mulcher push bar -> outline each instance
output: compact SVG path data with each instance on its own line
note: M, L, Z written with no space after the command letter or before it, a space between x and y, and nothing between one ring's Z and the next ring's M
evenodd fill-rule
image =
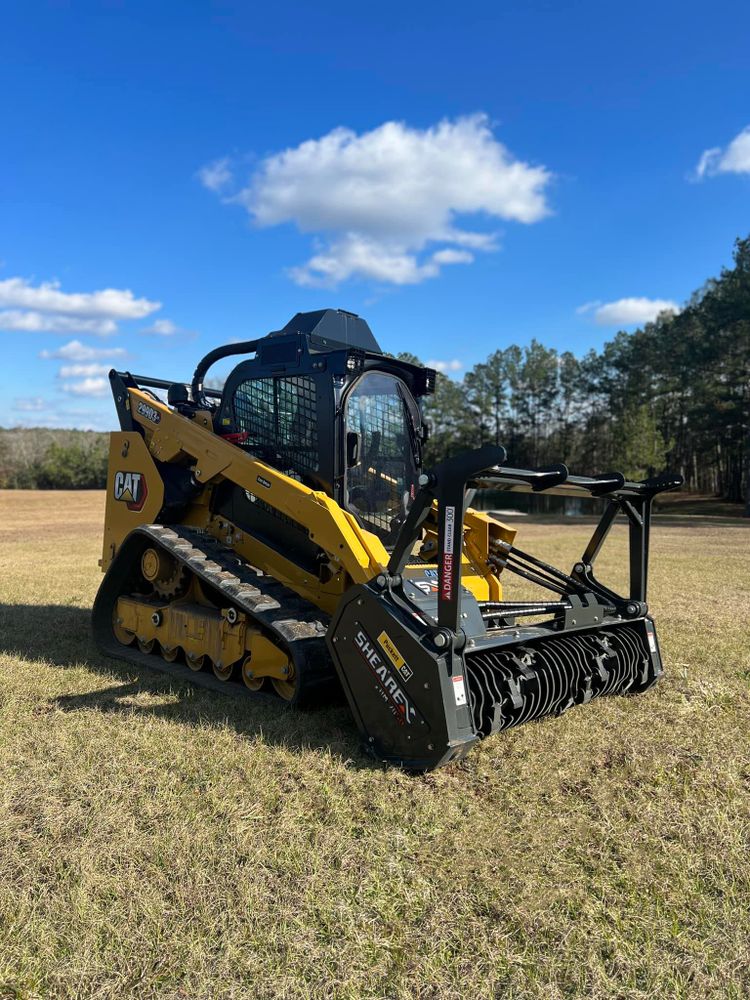
M661 492L676 489L682 484L682 477L674 474L668 474L638 482L626 480L621 473L616 472L590 477L570 475L565 465L561 464L537 470L524 470L507 467L497 467L477 472L469 483L472 487L514 492L542 492L554 495L573 496L588 493L591 497L654 496Z
M512 548L497 556L509 569L566 597L586 592L594 594L626 618L637 617L646 613L649 535L652 501L658 493L679 488L682 476L669 474L639 482L628 481L620 472L588 477L570 475L566 466L562 464L540 469L519 469L505 466L506 451L501 447L487 446L443 461L420 479L419 489L399 533L388 567L391 578L402 573L422 527L436 503L438 522L438 628L457 634L460 617L462 532L463 518L470 490L491 489L562 495L587 495L605 500L607 505L580 560L567 575ZM630 583L628 597L617 594L598 582L593 573L593 564L618 514L624 514L629 524Z

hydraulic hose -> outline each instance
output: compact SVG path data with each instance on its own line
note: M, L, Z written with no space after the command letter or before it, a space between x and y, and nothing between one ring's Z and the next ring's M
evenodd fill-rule
M261 339L230 344L216 348L204 356L196 367L191 384L191 393L193 401L196 405L201 406L205 404L204 391L204 379L209 369L218 361L226 357L233 355L254 353L258 349Z

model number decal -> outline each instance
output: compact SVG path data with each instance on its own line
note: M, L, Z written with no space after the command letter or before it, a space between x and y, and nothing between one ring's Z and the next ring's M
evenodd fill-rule
M393 641L385 631L382 631L378 637L378 641L388 657L404 679L406 681L410 680L413 675L412 671L401 654Z
M394 678L373 644L364 631L359 630L355 637L355 643L360 654L370 669L380 688L385 700L399 724L412 725L416 719L416 711L406 694Z
M143 508L148 494L148 490L145 476L138 472L131 472L117 471L114 476L113 487L113 495L115 500L126 504L129 510L138 512Z
M159 423L161 418L160 413L153 407L147 403L139 400L137 407L137 412L144 417L154 423Z

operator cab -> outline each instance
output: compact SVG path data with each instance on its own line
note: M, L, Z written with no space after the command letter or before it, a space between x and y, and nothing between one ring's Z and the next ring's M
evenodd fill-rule
M330 309L296 315L283 329L257 341L224 347L206 357L197 370L193 385L193 402L201 406L202 380L213 356L254 351L255 356L237 365L227 379L213 424L218 434L282 472L333 498L388 547L395 539L417 489L422 463L422 448L426 435L419 400L434 391L435 372L384 355L365 320L349 312Z

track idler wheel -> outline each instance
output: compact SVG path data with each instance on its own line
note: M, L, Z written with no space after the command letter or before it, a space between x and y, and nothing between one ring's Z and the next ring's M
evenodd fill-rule
M294 664L288 653L280 647L256 631L250 639L249 652L242 665L242 677L245 684L252 691L259 691L266 679L270 680L275 691L286 703L295 701L299 692Z
M276 678L272 678L272 684L277 694L284 700L290 702L294 700L296 693L296 679L293 666L290 663L287 668L289 672L288 677L283 679Z
M118 614L117 606L115 605L112 616L112 629L114 636L118 642L124 645L131 645L136 638L134 633L127 630L122 626L122 620Z

